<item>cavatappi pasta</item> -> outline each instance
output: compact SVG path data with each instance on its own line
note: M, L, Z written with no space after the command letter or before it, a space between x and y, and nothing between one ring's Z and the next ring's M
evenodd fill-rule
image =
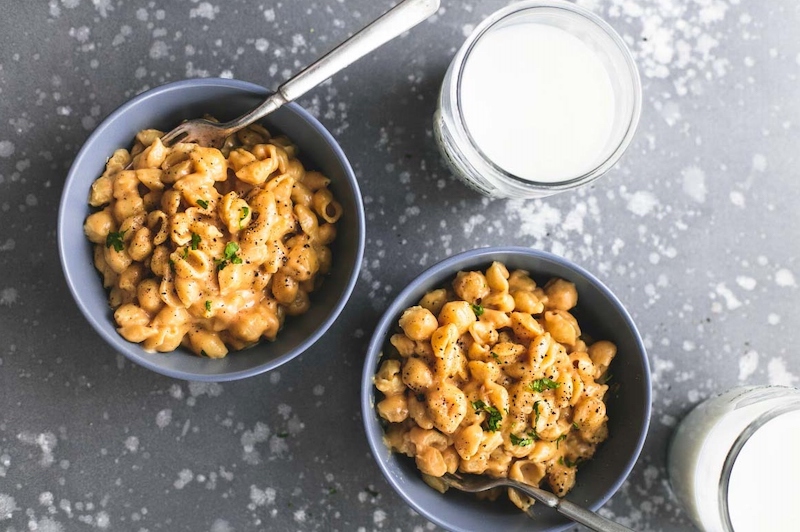
M486 271L459 272L451 286L426 293L417 306L406 309L399 319L400 331L389 338L391 345L374 378L374 384L384 397L375 405L380 416L388 422L384 438L389 448L414 458L427 483L443 492L447 488L437 477L456 472L511 478L537 487L544 479L556 495L563 496L574 486L577 464L590 458L607 435L605 395L609 387L603 383L608 367L616 353L616 345L606 340L586 345L579 324L570 311L577 303L578 295L574 284L555 277L541 288L523 269L509 272L503 264L495 261ZM509 488L507 497L524 511L535 501Z
M183 345L198 355L219 358L264 339L275 339L286 317L306 313L311 303L308 295L317 288L333 263L330 246L336 236L336 223L343 211L328 188L329 179L317 172L307 171L296 157L297 149L286 137L274 137L264 128L255 124L232 136L221 150L184 142L167 148L160 142L161 131L145 130L137 134L132 150L118 149L108 161L104 173L92 185L88 203L97 210L86 218L83 230L94 246L94 263L104 282L120 335L152 352L170 352Z

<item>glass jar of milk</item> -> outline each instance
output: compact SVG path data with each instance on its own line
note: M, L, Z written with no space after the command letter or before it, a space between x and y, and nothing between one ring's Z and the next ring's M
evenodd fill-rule
M632 140L641 113L641 85L635 62L621 37L606 23L588 10L564 1L521 1L496 12L478 26L457 53L444 78L434 122L434 132L443 156L455 174L472 187L491 197L542 197L583 185L599 177L614 165Z
M800 526L800 396L800 390L788 387L763 386L759 387L739 387L703 402L688 414L675 430L668 453L668 471L672 489L696 525L702 530L713 532L721 531L749 532L798 530Z

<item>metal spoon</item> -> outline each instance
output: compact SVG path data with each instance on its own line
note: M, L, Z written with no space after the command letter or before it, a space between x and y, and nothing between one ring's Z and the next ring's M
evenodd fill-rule
M330 52L281 85L274 94L269 97L259 106L242 116L226 123L217 123L202 119L195 119L184 122L161 138L162 143L169 145L177 141L198 143L204 146L220 148L230 135L274 111L286 103L296 99L360 58L418 24L436 12L440 4L440 0L403 0L383 15L349 38Z
M601 532L632 532L632 530L607 519L596 513L563 499L545 490L506 478L493 478L486 476L452 474L446 473L443 477L438 477L445 485L470 493L485 491L497 487L511 487L541 502L574 521L588 527L593 530Z

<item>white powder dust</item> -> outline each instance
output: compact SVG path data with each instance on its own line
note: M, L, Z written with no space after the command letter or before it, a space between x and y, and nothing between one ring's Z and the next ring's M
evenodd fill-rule
M750 350L741 357L739 361L739 381L746 381L758 368L759 355L755 350Z

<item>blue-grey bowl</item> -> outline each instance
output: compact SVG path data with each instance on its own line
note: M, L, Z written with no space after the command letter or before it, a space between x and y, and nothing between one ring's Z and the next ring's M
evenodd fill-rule
M618 347L618 353L611 366L616 391L608 397L609 437L598 449L594 457L580 466L575 486L565 498L575 503L596 511L618 490L632 469L640 453L648 430L651 408L651 384L648 360L644 346L634 323L620 301L593 275L568 260L549 253L521 247L500 247L471 250L446 259L425 271L400 293L382 317L370 342L362 374L362 414L371 452L390 485L415 510L433 523L453 532L476 532L488 530L554 532L568 528L572 522L540 503L533 506L534 520L502 498L495 502L481 501L474 496L452 489L442 495L423 482L413 460L389 451L383 440L383 427L375 409L376 393L372 380L390 336L399 330L397 322L404 309L417 303L427 291L448 285L460 270L484 270L494 261L503 262L510 269L526 269L539 284L552 277L560 277L575 283L579 294L577 307L572 311L580 323L582 332L595 338L613 341Z
M312 294L312 306L308 313L288 320L274 342L266 342L217 360L197 356L184 349L165 354L145 352L138 344L128 342L117 333L107 294L93 265L92 248L83 231L84 220L91 211L87 202L91 184L103 171L107 158L118 148L129 148L138 130L153 128L167 131L184 120L209 114L223 121L234 118L257 106L270 93L265 88L247 82L225 79L195 79L166 84L141 94L114 111L90 136L73 162L62 193L58 221L58 242L63 271L76 303L91 325L114 349L138 364L162 374L180 379L203 381L224 381L248 377L276 368L302 353L321 337L334 322L344 307L356 283L364 251L365 231L364 209L357 181L347 158L331 134L312 116L298 105L290 103L266 117L262 123L273 132L287 135L300 149L299 157L308 168L319 170L331 179L330 188L343 207L343 215L338 223L338 237L332 247L334 264L321 289Z

